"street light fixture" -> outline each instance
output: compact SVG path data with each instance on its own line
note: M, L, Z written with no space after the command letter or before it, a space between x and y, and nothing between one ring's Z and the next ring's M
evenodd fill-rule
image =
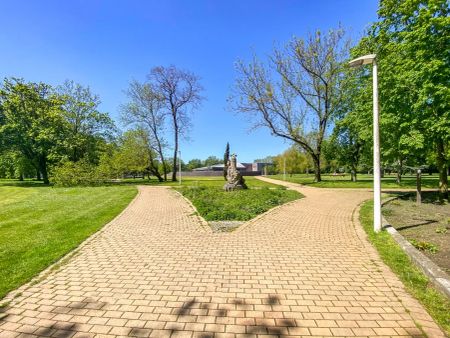
M376 54L369 54L355 59L349 62L349 66L354 68L369 64L372 64L373 68L373 143L374 141L373 148L374 176L374 231L378 233L381 229L381 180L380 149L379 126L379 113L378 90L377 64L376 59Z

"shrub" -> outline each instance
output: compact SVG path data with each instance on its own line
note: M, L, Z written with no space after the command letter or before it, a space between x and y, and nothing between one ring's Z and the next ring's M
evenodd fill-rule
M62 186L66 187L71 186L88 186L97 185L103 183L98 174L96 167L84 161L74 162L67 161L58 166L53 169L53 175L52 175L54 184L58 186Z

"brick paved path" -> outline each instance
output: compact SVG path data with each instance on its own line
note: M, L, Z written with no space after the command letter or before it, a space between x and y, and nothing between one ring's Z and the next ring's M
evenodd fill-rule
M316 189L287 184L303 193L307 197L278 208L232 233L213 233L203 226L188 203L174 191L163 187L139 187L140 194L121 215L81 247L67 263L24 291L0 315L0 337L33 336L80 337L148 336L155 337L203 337L362 336L422 336L411 316L428 330L429 336L441 336L440 331L420 305L404 293L400 283L381 262L373 250L361 236L361 229L351 221L356 205L370 196L368 192Z

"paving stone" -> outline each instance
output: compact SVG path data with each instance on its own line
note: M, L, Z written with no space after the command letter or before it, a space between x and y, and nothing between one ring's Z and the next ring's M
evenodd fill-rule
M214 233L194 215L192 207L177 192L165 187L139 187L139 195L124 212L84 244L70 260L38 283L28 288L3 311L5 315L0 321L0 337L14 337L24 334L42 337L113 337L128 336L151 337L209 337L352 336L399 336L422 335L413 322L422 322L434 338L444 335L421 306L405 292L400 282L381 261L375 251L366 240L359 224L354 222L354 211L360 203L371 196L370 191L319 189L286 183L287 187L301 191L306 197L277 208L229 233Z

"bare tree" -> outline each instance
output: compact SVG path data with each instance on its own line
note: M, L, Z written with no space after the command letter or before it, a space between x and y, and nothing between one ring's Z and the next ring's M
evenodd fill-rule
M336 113L341 100L341 95L343 62L347 59L349 44L342 28L323 35L318 31L304 40L294 37L284 48L275 48L266 65L255 57L249 65L239 60L237 67L238 76L231 99L234 111L249 113L254 127L268 127L272 134L294 142L304 149L313 159L315 171L315 182L321 181L321 159L322 143L327 131L330 120Z
M132 80L126 93L130 101L121 107L122 115L122 119L126 125L133 124L144 128L148 131L149 137L149 146L157 153L162 166L164 180L167 180L168 169L164 154L167 144L163 137L165 120L166 115L163 109L163 98L153 89L151 84L142 83Z
M180 135L185 135L190 123L190 110L198 107L202 100L201 93L203 89L199 82L199 78L191 72L179 69L174 66L164 67L160 66L152 69L148 77L161 99L171 118L174 137L174 153L173 158L172 181L176 181L177 163L177 159Z

